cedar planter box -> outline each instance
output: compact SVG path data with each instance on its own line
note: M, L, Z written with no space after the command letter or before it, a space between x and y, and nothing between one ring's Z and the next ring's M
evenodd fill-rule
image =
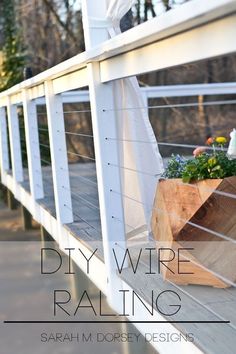
M152 217L152 229L154 237L157 242L157 247L164 247L172 249L164 251L164 258L162 252L162 259L173 259L173 250L176 250L176 258L171 262L167 263L168 269L161 265L161 272L164 279L179 284L193 284L208 285L222 288L230 286L212 272L219 274L233 282L236 282L236 245L204 230L206 228L214 231L236 240L236 199L215 193L212 190L220 191L228 193L236 194L236 176L223 179L209 179L197 182L190 185L183 183L181 179L176 179L160 180L157 188ZM190 263L181 263L181 272L190 272L194 274L179 274L178 269L178 265L177 250L184 247L191 247L194 249L182 252L185 258L179 257L183 260L190 260ZM193 224L199 225L198 229Z

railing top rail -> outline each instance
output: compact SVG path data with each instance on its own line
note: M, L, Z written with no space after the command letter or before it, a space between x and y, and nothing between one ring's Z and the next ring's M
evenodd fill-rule
M22 89L32 88L45 82L82 69L86 70L87 63L94 61L101 61L112 57L119 54L124 53L143 46L191 29L202 25L209 22L236 12L236 0L206 0L192 0L173 10L165 13L132 29L113 38L90 50L77 55L68 60L61 63L5 91L0 94L0 103L6 96L19 94Z
M168 98L175 97L187 97L203 95L219 95L236 94L236 82L223 82L221 83L215 83L193 84L174 85L156 86L151 86L141 87L141 91L147 99L152 98L160 98L164 97ZM73 90L75 91L62 92L62 97L63 103L73 103L88 102L90 101L89 92L88 90ZM22 105L22 101L21 94L15 97L13 104ZM41 96L36 99L36 104L41 105L45 104L45 97Z
M146 94L148 98L169 97L193 96L204 95L218 95L231 94L236 93L236 82L223 82L221 83L215 83L193 84L173 85L157 86L153 86L143 87L142 89Z
M141 90L146 97L149 98L175 97L199 96L200 95L217 95L236 94L236 82L227 82L223 83L215 83L193 84L177 85L155 86L151 86L141 87ZM88 102L90 101L89 92L88 90L76 90L71 92L63 92L62 97L63 103L71 103ZM45 100L43 97L36 100L37 104L45 104Z

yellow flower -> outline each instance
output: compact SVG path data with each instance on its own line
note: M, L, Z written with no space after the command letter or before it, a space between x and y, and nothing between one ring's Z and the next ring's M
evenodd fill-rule
M215 166L217 162L217 159L214 157L212 157L208 159L208 165L211 167Z
M218 144L225 144L227 141L228 140L224 137L216 137L215 140Z

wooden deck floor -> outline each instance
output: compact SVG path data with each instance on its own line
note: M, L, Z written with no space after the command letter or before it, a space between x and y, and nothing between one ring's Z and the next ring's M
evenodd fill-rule
M178 286L163 281L160 275L145 275L145 258L140 267L144 269L133 275L132 269L128 268L122 273L122 278L139 294L149 303L151 291L154 290L154 295L159 293L164 290L174 290L181 296L182 302L182 308L180 312L166 320L191 321L209 321L230 320L229 324L217 323L208 324L200 323L182 323L174 324L182 333L193 333L195 343L204 353L219 354L230 354L235 353L236 339L236 288L220 289L204 286ZM100 221L95 165L92 163L85 164L74 164L70 165L70 177L75 223L66 225L73 235L86 243L89 248L98 248L100 252L100 256L103 260L103 254L101 244L102 239ZM45 198L39 202L55 216L55 208L52 183L51 167L43 167L43 174L45 193ZM29 190L29 184L27 177L23 185L25 189ZM132 239L128 246L135 245L135 239ZM171 296L166 295L165 299L172 301ZM157 333L162 328L156 327ZM142 244L144 248L146 244Z
M90 242L102 241L100 218L98 198L98 193L96 181L96 171L94 163L82 163L78 164L70 164L69 166L71 190L73 213L74 211L74 220L73 224L67 224L67 228L71 231L71 233L83 240L92 243ZM45 199L44 198L38 202L42 205L50 212L51 215L56 216L51 167L46 165L43 169L43 178ZM25 170L25 180L22 184L26 190L30 190L27 172Z

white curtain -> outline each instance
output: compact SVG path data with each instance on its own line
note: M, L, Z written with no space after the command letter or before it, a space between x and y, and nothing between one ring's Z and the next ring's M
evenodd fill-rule
M138 107L145 107L146 103L144 101L136 77L114 81L114 88L115 106L117 117L118 143L120 155L120 169L122 184L122 193L130 198L123 197L124 205L125 221L128 230L132 236L138 235L140 231L149 230L151 211L154 199L157 182L159 177L163 171L163 164L162 159L159 153L158 146L148 117L147 108L138 109ZM111 37L120 33L119 23L121 19L128 11L135 2L134 0L110 0L108 5L107 16L107 20L112 23L112 28L108 29ZM140 203L135 202L140 200Z

